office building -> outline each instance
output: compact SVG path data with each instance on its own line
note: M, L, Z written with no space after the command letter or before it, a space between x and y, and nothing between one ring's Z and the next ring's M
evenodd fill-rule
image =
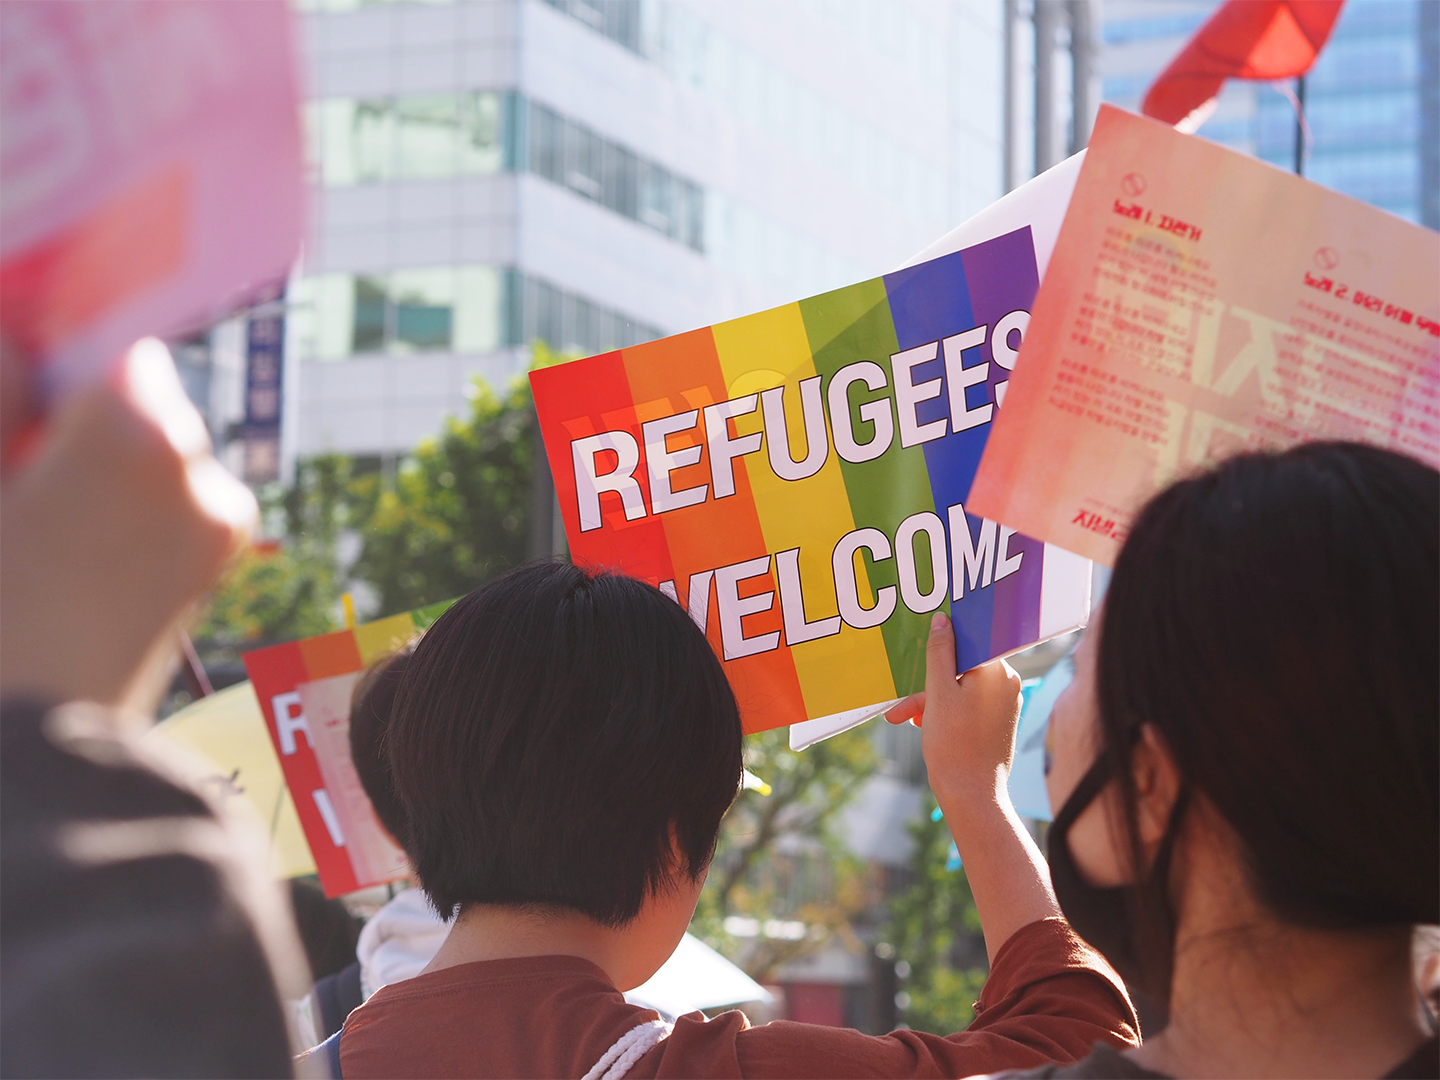
M1440 4L1432 0L1352 0L1344 6L1328 43L1305 81L1305 112L1312 140L1302 166L1306 177L1412 221L1440 229ZM1104 99L1137 111L1147 87L1217 7L1216 0L1105 0L1101 65ZM1216 111L1198 133L1287 169L1295 168L1297 126L1293 83L1274 84L1230 81L1221 94Z
M444 415L464 415L475 375L498 387L526 368L532 340L587 354L711 323L885 272L1000 194L999 0L764 0L475 0L454 2L299 0L313 214L305 251L287 295L283 439L285 461L329 451L393 458L439 430ZM240 340L216 332L213 379L235 381ZM244 396L217 385L209 395L233 413Z

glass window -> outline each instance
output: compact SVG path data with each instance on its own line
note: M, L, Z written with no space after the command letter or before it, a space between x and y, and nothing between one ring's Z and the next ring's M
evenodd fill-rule
M530 114L530 169L538 175L557 183L564 183L562 132L560 118L550 110L540 105L532 103Z
M526 344L539 338L556 349L592 354L635 345L662 336L658 329L636 322L619 313L602 307L584 298L557 288L548 282L508 269L502 275L511 325L506 330L506 342L513 345Z
M457 172L462 175L487 175L499 172L503 166L504 136L502 121L502 95L494 91L460 95L457 107Z
M534 101L530 103L529 170L698 250L703 250L703 190L657 165L642 160L629 150L602 137L587 128L561 117Z
M606 205L613 210L633 220L638 217L639 162L635 155L623 147L609 144L606 162L606 175L604 180Z
M384 350L388 334L389 314L384 277L357 277L354 282L352 351L356 353L380 352Z
M576 124L562 121L564 130L565 171L563 183L587 198L599 201L602 195L600 151L600 140L590 131Z
M1316 150L1389 145L1412 145L1419 139L1419 108L1414 93L1360 93L1352 96L1317 96L1306 104ZM1277 153L1295 142L1295 120L1293 110L1286 99L1271 91L1262 98L1259 112L1258 139L1262 153Z
M354 102L350 148L352 174L356 182L370 182L391 179L394 156L394 138L395 114L390 102L383 100Z
M576 19L631 51L639 52L641 47L641 0L543 0L550 6Z
M356 354L406 354L427 351L487 352L506 345L521 345L540 338L561 349L595 353L659 338L660 331L548 283L509 269L472 265L405 270L385 276L318 275L297 280L291 293L288 346L300 358L330 360Z
M356 101L342 99L332 99L314 103L312 132L316 142L312 153L317 163L321 177L327 186L344 186L356 183L354 140Z
M704 224L705 220L704 208L705 198L703 190L696 185L681 181L685 197L684 234L681 240L697 252L703 252L705 248Z
M501 326L502 304L502 274L497 268L473 266L459 268L456 277L453 344L455 351L464 353L485 352L498 348L502 340Z
M1345 5L1336 24L1335 35L1343 39L1350 35L1389 31L1414 32L1418 19L1419 4L1412 0L1366 0L1366 2Z
M453 0L291 0L295 8L301 12L346 12L369 6L392 3L421 3L444 4L455 2Z
M505 157L501 94L492 92L451 95L430 95L359 101L332 99L315 103L311 123L313 150L326 186L337 186L394 179L437 178L458 175L484 175L500 171Z
M1409 85L1415 81L1419 72L1419 42L1417 38L1402 36L1391 38L1362 38L1355 40L1332 40L1322 52L1307 79L1308 86L1316 90Z
M394 176L407 179L439 178L456 175L458 162L459 103L454 95L401 97L395 102L394 143L396 154Z
M539 104L493 91L366 100L333 99L312 103L305 112L311 168L328 187L401 179L426 179L493 174L520 161L530 171L699 250L703 250L703 189L654 164L642 162L634 153Z
M455 272L449 268L397 271L390 276L389 297L393 321L393 330L389 343L391 353L451 349L453 335L452 328L455 297Z
M287 317L288 348L298 357L306 359L333 360L349 355L352 350L354 292L353 280L349 274L335 273L297 279L290 290Z
M355 292L351 274L336 273L317 276L311 280L314 330L312 355L318 359L333 360L349 355L352 350L352 332Z
M545 282L531 279L526 298L532 309L527 311L527 329L531 330L527 337L537 337L558 348L562 348L563 326L560 293L554 287Z
M658 231L669 234L672 225L670 209L668 174L648 163L641 163L639 182L639 221Z
M1388 208L1398 203L1414 203L1420 190L1420 168L1418 147L1397 150L1328 153L1318 148L1306 163L1306 176L1316 182L1376 205Z

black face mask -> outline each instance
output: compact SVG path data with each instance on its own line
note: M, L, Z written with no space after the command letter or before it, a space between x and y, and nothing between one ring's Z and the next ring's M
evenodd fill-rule
M1104 788L1112 774L1109 759L1102 754L1088 770L1054 818L1047 838L1048 858L1053 887L1062 912L1075 931L1106 958L1128 985L1145 1033L1152 1034L1164 1027L1168 1017L1169 979L1173 959L1174 921L1167 889L1175 823L1180 819L1184 802L1183 792L1172 810L1171 818L1148 878L1141 886L1096 887L1086 882L1074 860L1067 838L1071 826ZM1148 948L1142 950L1139 939L1148 930ZM1148 902L1141 912L1141 895L1147 893Z

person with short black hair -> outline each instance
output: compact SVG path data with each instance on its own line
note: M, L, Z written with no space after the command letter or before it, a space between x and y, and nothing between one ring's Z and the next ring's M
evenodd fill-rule
M314 1046L339 1030L350 1012L383 985L415 976L431 961L448 932L448 923L437 914L422 890L403 886L350 936L348 956L343 964L322 967L312 957L311 966L320 976L305 999L294 1004L297 1025L306 1046ZM386 735L396 693L414 647L413 641L371 665L354 687L349 718L349 742L353 767L381 825L402 848L405 833L404 812L394 792L385 751Z
M1116 562L1103 613L1077 652L1074 680L1052 708L1048 786L1057 814L1049 835L1052 875L1061 906L1077 930L1110 959L1148 1007L1145 1046L1122 1054L1103 1046L1073 1066L1042 1069L1025 1076L1160 1078L1168 1076L1436 1077L1440 1068L1428 972L1417 991L1411 937L1440 915L1440 476L1412 458L1360 444L1321 443L1238 457L1159 493L1141 512Z
M943 613L931 625L925 694L905 703L910 715L924 709L924 745L931 781L960 849L984 927L993 968L971 1029L948 1037L901 1030L885 1036L786 1022L752 1029L742 1013L684 1015L673 1026L622 996L656 971L678 944L692 916L724 815L739 791L742 774L741 715L718 658L683 610L655 588L616 574L542 563L512 572L460 600L425 633L401 682L387 737L394 788L405 815L405 843L416 874L439 912L459 911L449 937L424 974L382 989L351 1014L332 1049L343 1076L728 1076L953 1075L1076 1057L1098 1038L1129 1046L1137 1039L1133 1011L1118 977L1059 918L1041 858L1011 807L1005 786L1019 708L1019 677L999 662L956 677L953 633Z
M386 752L387 734L399 688L417 643L413 640L392 655L374 664L355 687L350 716L349 740L354 768L381 824L401 848L405 848L407 830L405 812L395 792ZM359 1000L369 999L381 986L417 975L434 956L448 932L448 923L438 915L422 890L405 886L372 916L361 931L355 954L359 965ZM338 1023L324 1033L338 1029Z
M400 685L417 642L412 640L393 653L374 663L364 674L354 688L349 721L349 742L354 768L379 822L403 850L405 846L406 825L404 811L395 793L385 748L386 735Z

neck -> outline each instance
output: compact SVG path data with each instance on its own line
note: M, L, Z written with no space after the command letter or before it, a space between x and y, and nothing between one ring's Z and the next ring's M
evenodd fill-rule
M472 962L556 955L580 957L598 966L615 986L626 990L629 973L623 931L607 927L575 911L561 908L474 904L463 907L439 952L424 970L430 972Z
M1183 922L1177 940L1169 1026L1131 1055L1146 1067L1178 1077L1380 1077L1411 1054L1428 1033L1414 984L1409 929L1362 932L1310 930L1270 919L1186 929Z

